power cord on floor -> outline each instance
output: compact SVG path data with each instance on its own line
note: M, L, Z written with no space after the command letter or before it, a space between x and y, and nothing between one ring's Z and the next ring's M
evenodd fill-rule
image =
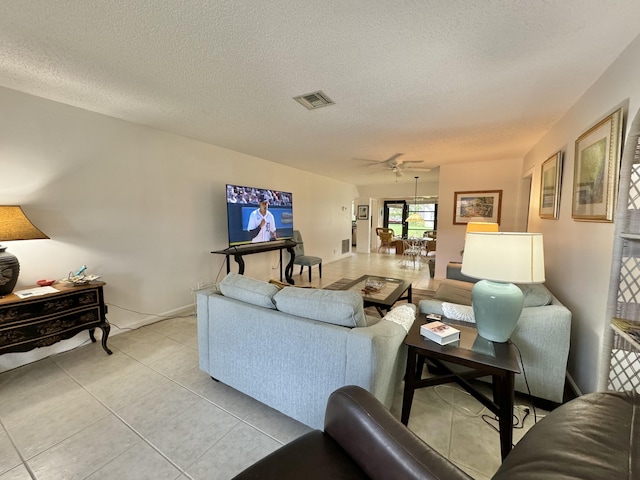
M538 423L538 417L537 413L533 399L533 395L532 394L529 386L521 351L516 343L511 340L511 344L512 343L516 349L518 353L524 379L530 401L532 406L534 418L534 424Z
M196 314L192 313L187 315L164 315L152 313L142 312L124 307L110 303L106 303L106 305L137 314L162 318L164 320L175 319L188 318L192 318ZM142 326L134 328L128 327L121 327L115 323L109 320L109 324L114 326L119 329L123 331L129 331L136 330L143 327Z
M529 399L531 404L531 408L525 405L516 405L513 410L525 412L521 419L514 412L513 417L513 429L523 429L526 419L533 410L534 424L537 424L539 418L543 418L545 415L538 415L528 381L521 351L517 344L511 340L512 343L518 352L519 360ZM485 414L481 416L485 423L499 433L499 428L491 422L495 422L497 424L499 421L497 414L493 416Z
M215 279L215 283L218 283L220 275L224 266L226 262L226 260L227 259L223 260L221 264L218 272L216 275Z
M469 393L459 389L445 385L438 385L434 387L434 391L439 398L444 402L448 404L461 413L466 416L473 417L477 417L481 416L484 409L483 405L478 413L473 412L469 409L465 407L457 405L457 404L444 398L440 393L439 390L444 389L448 389L456 392L471 396Z

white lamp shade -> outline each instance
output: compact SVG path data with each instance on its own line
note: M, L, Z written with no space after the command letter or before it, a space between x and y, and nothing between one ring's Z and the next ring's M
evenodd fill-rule
M470 277L500 282L522 283L543 283L545 279L543 240L541 233L491 232L469 232L466 237L464 255L461 272Z

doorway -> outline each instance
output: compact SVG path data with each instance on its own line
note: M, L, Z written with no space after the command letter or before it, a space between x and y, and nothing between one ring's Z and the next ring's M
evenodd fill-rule
M390 201L384 201L383 216L383 226L386 228L391 228L394 232L394 236L399 237L406 238L408 232L406 222L404 222L408 211L407 202L403 200L394 200Z

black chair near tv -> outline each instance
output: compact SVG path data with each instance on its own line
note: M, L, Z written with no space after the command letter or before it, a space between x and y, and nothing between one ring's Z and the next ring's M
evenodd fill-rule
M302 237L298 230L293 230L293 239L296 243L294 250L295 255L294 264L296 265L300 265L300 275L302 275L303 269L306 265L309 270L309 283L312 279L311 267L314 265L318 265L319 273L319 278L322 278L322 259L321 257L305 255L304 245Z

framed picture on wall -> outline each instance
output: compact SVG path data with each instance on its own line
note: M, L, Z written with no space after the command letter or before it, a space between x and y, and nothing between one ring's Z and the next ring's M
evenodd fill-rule
M618 185L618 175L621 151L622 119L622 110L619 109L582 134L575 142L575 150L572 213L573 219L577 221L606 222L613 222L614 208Z
M480 191L454 192L454 224L466 224L470 221L478 221L485 222L500 223L501 211L501 202L502 190L497 190L493 191Z
M358 205L357 212L357 220L368 220L369 218L369 205Z
M541 169L541 177L540 200L539 217L545 219L558 219L559 211L560 194L562 174L562 164L563 156L561 150L543 162Z

